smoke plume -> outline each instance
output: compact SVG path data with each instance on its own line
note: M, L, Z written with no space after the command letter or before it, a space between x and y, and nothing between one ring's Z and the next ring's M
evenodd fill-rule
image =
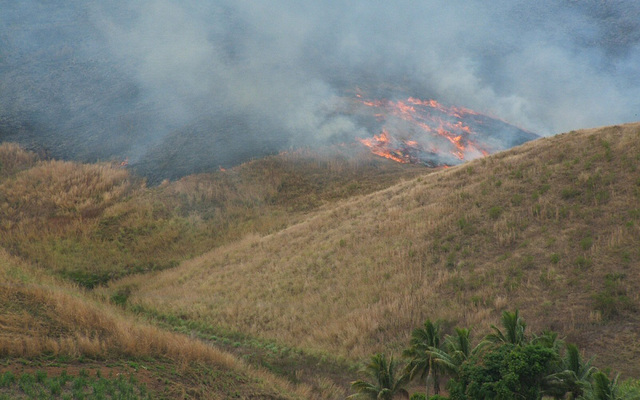
M414 3L371 1L327 1L157 0L123 1L71 0L63 2L0 0L0 140L15 140L41 148L58 157L88 160L128 157L143 173L159 169L166 178L236 163L293 146L340 142L377 134L347 112L354 91L363 89L371 96L388 98L412 96L476 110L544 136L579 128L637 121L640 108L640 5L637 1L503 0L432 0Z

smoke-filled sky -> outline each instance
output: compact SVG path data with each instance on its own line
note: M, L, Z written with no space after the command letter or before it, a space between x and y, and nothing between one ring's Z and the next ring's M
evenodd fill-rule
M143 160L151 148L177 149L187 137L210 147L219 164L229 164L258 153L294 145L372 135L345 111L346 99L359 88L376 95L433 98L442 103L470 108L544 135L576 129L640 120L640 2L633 0L520 0L336 1L271 0L267 1L215 0L64 1L0 0L0 136L0 140L21 134L34 142L43 139L52 152L87 158L121 155Z

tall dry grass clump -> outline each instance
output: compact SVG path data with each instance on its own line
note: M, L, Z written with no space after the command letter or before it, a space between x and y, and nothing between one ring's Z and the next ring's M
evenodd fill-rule
M8 177L22 170L27 169L34 165L36 163L37 157L35 153L29 152L21 148L18 144L12 143L0 143L0 180Z
M237 368L238 364L233 358L201 343L180 335L169 333L148 325L138 323L132 319L122 316L110 306L90 300L75 289L36 270L0 249L0 278L2 289L0 293L0 326L0 356L31 357L43 354L77 356L82 355L95 358L142 357L167 357L184 362L206 362L229 368Z
M152 357L167 357L182 363L200 362L231 369L239 368L238 362L229 355L217 351L211 347L183 336L163 331L158 328L142 324L121 316L106 306L90 302L74 293L44 286L26 285L4 286L0 299L3 308L9 311L0 316L0 323L3 328L0 337L0 356L19 357L34 357L44 354L49 355L84 356L92 358L105 359Z
M101 237L94 234L100 218L109 207L123 202L145 189L142 182L132 178L124 168L110 164L84 164L60 161L37 161L32 165L0 181L0 244L13 254L21 256L49 269L71 277L75 280L91 286L115 273L122 273L127 261L122 259L130 250L118 243L102 243ZM15 158L23 154L19 147L4 144L5 150Z
M129 174L125 169L115 167L109 164L80 164L62 161L44 161L0 184L0 191L3 195L4 203L9 205L4 211L4 218L13 220L38 219L57 217L76 217L89 216L123 198L132 189Z

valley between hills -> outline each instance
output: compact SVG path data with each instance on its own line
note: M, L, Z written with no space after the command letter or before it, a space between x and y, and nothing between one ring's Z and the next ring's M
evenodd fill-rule
M11 143L0 144L0 372L0 398L38 398L39 393L77 398L104 390L145 398L343 398L351 394L350 382L361 378L359 370L374 353L395 354L399 360L415 329L431 318L448 334L456 327L471 327L476 341L490 332L504 311L519 310L531 333L550 329L581 349L585 358L595 356L594 365L621 373L621 380L640 378L640 245L640 123L568 132L528 142L515 148L449 168L427 168L396 163L350 149L303 150L258 159L227 170L188 176L151 187L117 162L89 164L43 159ZM52 378L63 371L72 377L62 383ZM422 383L413 383L409 392L424 390Z

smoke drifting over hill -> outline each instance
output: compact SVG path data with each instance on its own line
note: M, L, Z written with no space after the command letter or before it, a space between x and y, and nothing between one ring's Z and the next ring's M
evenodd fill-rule
M317 2L278 0L269 2L172 0L114 1L105 2L72 0L59 4L32 0L0 1L0 139L40 144L57 157L90 159L127 156L145 171L156 167L175 168L185 156L194 159L187 172L235 163L290 146L342 141L375 135L347 112L350 95L359 87L378 97L412 96L437 99L441 103L470 108L538 133L551 134L576 128L636 121L640 107L640 4L634 1L493 1L428 1L406 7L396 2L335 1Z

